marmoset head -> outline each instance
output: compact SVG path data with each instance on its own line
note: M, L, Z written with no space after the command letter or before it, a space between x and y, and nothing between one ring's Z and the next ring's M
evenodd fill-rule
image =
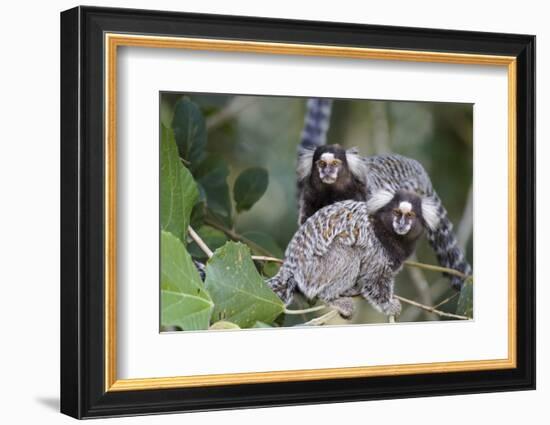
M353 176L361 178L364 171L364 166L362 161L358 154L357 150L352 148L347 150L338 145L324 145L318 147L314 150L303 151L300 156L298 166L298 173L299 181L311 175L311 179L327 185L334 185L338 180L349 179Z
M437 205L430 197L422 197L414 193L401 190L396 192L383 190L373 194L366 204L370 215L374 216L377 220L387 231L392 232L402 238L413 241L419 238L425 228L435 229L437 227L439 220Z

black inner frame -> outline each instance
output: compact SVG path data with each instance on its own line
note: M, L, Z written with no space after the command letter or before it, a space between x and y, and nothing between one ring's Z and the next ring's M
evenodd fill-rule
M61 412L79 418L282 405L288 405L533 389L535 385L535 42L535 36L304 21L106 8L78 7L61 13L61 351ZM516 56L517 62L517 369L423 374L414 375L253 384L196 388L110 392L104 391L104 133L104 32L227 39L444 52Z

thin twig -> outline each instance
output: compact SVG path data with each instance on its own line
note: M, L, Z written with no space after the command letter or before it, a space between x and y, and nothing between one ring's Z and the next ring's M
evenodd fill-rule
M332 310L327 313L319 317L313 319L298 326L317 326L325 324L327 322L338 315L338 313L336 310Z
M422 268L427 270L436 271L442 272L460 277L463 279L467 279L471 277L470 276L456 270L444 267L426 264L408 260L404 262L408 266Z
M470 317L458 315L441 311L429 306L424 305L400 296L395 295L393 296L402 302L404 302L422 309L436 314L442 317L446 317L463 320L470 320Z
M327 306L325 305L318 305L320 306L315 306L310 308L298 310L290 310L285 308L284 312L285 314L296 315L302 314L309 313L322 310L327 308Z
M252 259L258 261L262 261L273 262L281 264L283 263L283 260L282 260L278 258L267 256L254 256L253 254Z
M454 294L442 301L434 306L432 307L435 309L445 304L450 301L456 297L461 293L459 292L455 292Z
M209 258L213 257L213 253L210 249L206 244L194 230L190 225L188 229L189 234L194 241L199 247L207 256Z

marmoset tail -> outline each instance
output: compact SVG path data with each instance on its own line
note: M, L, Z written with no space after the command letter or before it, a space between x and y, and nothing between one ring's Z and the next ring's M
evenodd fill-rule
M268 284L287 305L291 302L294 292L298 290L308 299L318 298L338 310L343 317L349 318L353 313L352 295L361 295L380 311L388 315L398 315L401 309L399 301L393 297L395 276L401 268L403 263L413 252L416 242L426 228L432 229L438 226L437 207L430 198L423 198L411 192L379 191L371 196L369 202L355 201L341 201L323 208L316 212L299 228L286 249L284 262L276 276L268 280Z

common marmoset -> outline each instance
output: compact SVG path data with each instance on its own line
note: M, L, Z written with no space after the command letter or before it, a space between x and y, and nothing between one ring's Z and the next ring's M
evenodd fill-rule
M318 298L338 311L342 317L349 318L353 313L352 295L361 295L380 311L387 315L398 315L401 309L400 303L394 296L394 278L407 258L412 254L416 242L425 229L436 229L439 221L436 205L430 197L421 197L411 192L381 190L371 195L368 202L348 200L335 203L320 209L307 220L297 231L286 249L284 262L277 275L268 280L268 284L288 306L296 289L309 299Z

